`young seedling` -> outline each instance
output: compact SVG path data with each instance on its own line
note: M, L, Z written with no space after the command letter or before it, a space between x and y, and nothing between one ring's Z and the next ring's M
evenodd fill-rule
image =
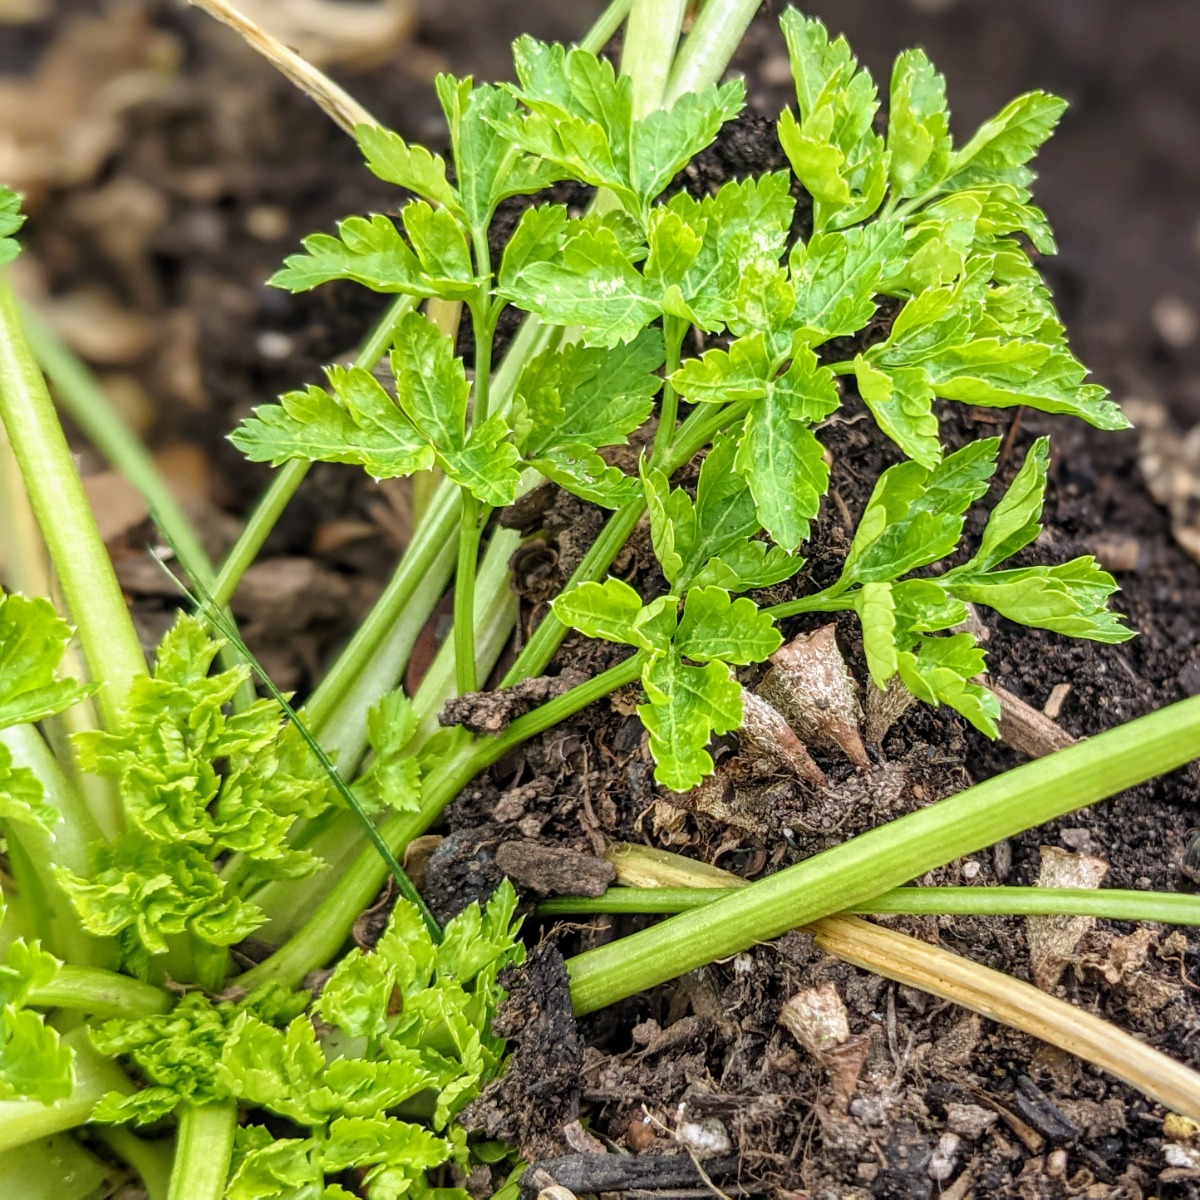
M513 748L621 687L637 685L659 784L685 791L711 772L710 736L737 733L744 709L738 670L775 652L792 615L853 609L860 619L871 687L899 686L996 734L996 699L976 682L985 654L960 626L973 603L1025 624L1106 643L1132 636L1105 606L1116 585L1089 557L1053 566L1005 566L1037 538L1050 458L1044 439L1033 446L968 557L960 545L967 514L998 470L995 438L945 453L933 401L1033 408L1119 429L1126 422L1074 357L1028 249L1054 250L1044 215L1030 201L1031 159L1064 107L1043 92L1020 97L959 148L950 139L943 81L920 51L899 57L883 133L876 87L842 40L790 10L783 16L798 100L777 125L789 167L693 197L673 182L744 105L742 84L718 82L756 3L708 0L680 48L684 5L634 0L621 71L596 54L630 5L611 5L590 44L572 49L519 39L512 85L439 77L452 161L402 140L268 43L260 43L351 125L369 170L395 185L397 216L354 216L305 240L272 282L295 292L343 279L395 297L355 362L256 410L231 436L244 453L282 470L211 586L202 559L184 562L206 603L166 634L149 673L9 294L0 288L0 411L87 662L88 683L58 677L70 629L45 602L6 592L0 610L0 819L8 844L0 997L0 1152L91 1121L175 1129L171 1197L344 1196L349 1170L372 1199L428 1192L510 1152L469 1140L453 1119L501 1067L502 1046L489 1032L503 966L521 959L510 886L437 930L402 898L373 949L345 947L405 848L473 778ZM1200 731L1200 705L1193 700L1008 774L569 964L575 1007L583 1013L791 927L856 906L953 858L1187 761ZM349 463L377 478L440 478L386 593L298 714L281 694L243 703L250 667L212 662L241 643L221 611L309 464ZM490 517L542 478L612 515L502 681L507 686L544 672L569 628L619 644L612 666L486 737L429 727L452 682L464 693L485 682L513 625L506 564L518 538ZM830 482L821 430L855 392L901 460L880 473L836 583L816 592L794 583ZM416 636L454 570L454 632L415 697L397 690ZM607 573L645 514L665 587L647 595ZM102 722L57 758L36 724L94 692ZM596 190L585 212L538 199L546 185L564 179ZM0 258L12 257L21 216L12 193L0 193ZM461 304L472 333L470 356L457 356L443 306ZM530 314L501 361L496 331L507 308ZM495 212L510 201L524 207L507 243L492 243ZM155 1164L127 1134L107 1143L152 1176ZM135 470L146 466L111 422L99 434ZM78 770L114 784L97 798L75 786ZM635 472L610 451L632 440L645 448ZM785 584L795 598L766 605L761 590ZM672 478L702 456L694 490ZM694 357L692 330L721 343Z

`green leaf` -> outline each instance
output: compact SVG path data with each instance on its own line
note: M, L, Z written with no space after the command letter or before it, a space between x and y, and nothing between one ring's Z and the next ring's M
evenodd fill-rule
M887 185L888 153L872 126L878 109L877 91L868 71L860 70L843 36L831 42L823 25L788 8L781 19L789 52L800 114L799 121L786 109L778 124L779 139L798 179L814 198L814 229L845 228L869 217L880 205Z
M642 645L635 631L634 622L642 610L642 600L637 591L622 581L610 576L604 583L586 582L563 592L551 603L555 614L562 623L583 633L587 636L638 646Z
M511 196L537 192L563 176L549 163L521 153L496 131L514 116L517 106L514 97L506 90L489 85L474 86L471 78L460 79L442 73L435 79L435 87L449 127L455 165L457 187L470 228L486 232L498 203Z
M45 790L41 782L31 769L14 765L11 753L5 744L0 743L0 827L8 829L13 822L37 826L47 831L52 830L59 817L58 810L46 802Z
M41 1014L31 1010L8 1005L0 1009L0 1099L32 1099L47 1104L66 1099L73 1091L74 1077L73 1069L74 1051L61 1043L58 1032L46 1024Z
M888 581L949 555L958 544L966 509L987 490L987 482L993 473L1000 440L993 438L970 443L931 470L911 461L895 465L881 474L861 519L841 574L844 583Z
M369 767L355 784L355 793L369 811L388 809L410 812L420 809L421 781L418 759L407 748L416 731L418 722L410 699L399 689L387 694L369 709L367 717L368 738L374 756Z
M977 576L956 577L947 585L954 595L965 601L982 604L1021 624L1042 628L1067 635L1112 644L1126 641L1136 635L1120 623L1121 616L1106 609L1108 598L1118 589L1113 577L1099 567L1090 555L1056 566L1037 566L996 571Z
M0 728L37 721L62 711L95 691L95 687L55 677L73 631L57 614L49 600L0 591Z
M1024 188L1031 180L1033 174L1025 165L1052 133L1067 106L1065 100L1041 91L1034 91L1012 101L994 117L983 124L973 137L951 157L943 187L947 190L964 189L978 184L1011 183Z
M767 395L773 373L763 333L757 332L733 341L728 350L712 349L695 358L687 359L669 380L678 393L693 403L728 403L740 400L757 400Z
M259 406L229 438L251 461L269 462L276 467L289 459L346 463L361 466L376 480L401 477L433 467L434 452L370 371L357 367L345 368L334 366L326 368L329 390L310 385L303 391L285 393L278 405Z
M801 331L806 342L814 346L835 337L850 335L864 328L876 311L875 297L886 262L903 243L902 225L894 221L876 221L867 225L847 230L814 234L807 243L796 243L789 257L792 284L795 290L796 304L787 323L791 329Z
M945 81L921 49L902 52L896 60L891 81L887 141L889 153L889 183L895 194L905 197L919 195L943 178L951 153L948 112L945 95Z
M271 277L270 285L298 293L336 279L353 280L375 291L423 296L434 294L429 280L424 277L418 259L391 220L386 215L376 214L369 218L351 217L337 224L337 236L317 232L303 239L304 254L289 255L283 268Z
M697 785L713 768L712 759L705 748L711 735L731 732L740 725L742 717L741 688L723 662L709 662L703 667L686 666L674 654L664 654L649 661L643 672L643 682L649 701L637 709L643 724L650 734L650 748L656 763L655 778L661 785L681 793Z
M903 683L913 695L934 706L944 703L956 710L988 737L997 737L1001 705L993 692L970 680L984 670L985 657L970 634L963 633L945 637L919 637L916 651L904 650L898 656L898 670Z
M13 261L20 252L21 246L14 236L22 227L26 219L21 211L22 195L0 184L0 266Z
M833 376L827 367L818 366L815 354L807 347L799 349L786 373L771 384L766 395L752 404L738 448L734 466L747 480L762 526L785 551L794 551L806 538L828 484L829 472L823 449L809 427L837 408L840 399Z
M451 299L465 300L474 296L480 283L472 265L471 252L466 234L456 219L444 209L435 209L422 201L413 201L403 207L401 215L405 230L420 263L424 293Z
M454 187L448 182L445 161L420 145L411 146L393 131L375 125L361 124L355 127L355 137L369 169L379 178L402 187L431 202L442 205L454 212L462 214L463 209Z
M866 582L855 595L856 608L862 625L865 655L872 679L881 690L897 671L896 626L895 602L891 583Z
M805 560L788 554L780 548L755 539L761 529L753 498L743 477L733 470L738 441L733 434L718 434L701 467L694 504L683 489L670 490L666 477L656 470L643 469L643 484L648 504L654 548L666 578L679 593L693 587L716 586L735 592L770 586L794 575Z
M523 450L528 461L567 489L594 502L613 506L637 491L635 482L594 454L595 448L625 443L629 434L645 423L653 409L653 397L662 383L655 373L664 361L661 333L647 329L629 344L607 351L575 344L542 354L526 366L517 384L518 427L524 427Z
M1041 532L1040 518L1042 513L1049 461L1049 438L1041 437L1031 447L1020 470L1005 494L991 512L978 550L968 563L950 573L949 577L974 574L988 571L1034 541Z
M733 80L723 85L707 87L700 92L683 94L668 108L653 111L632 125L630 182L633 191L645 207L658 196L691 159L713 141L724 124L735 117L745 105L745 88L741 80Z
M942 451L938 421L932 410L933 393L922 371L910 368L897 368L889 373L873 365L860 353L854 360L855 374L860 394L882 431L897 444L908 457L927 467L934 467L941 458Z
M782 637L768 614L760 611L752 601L743 597L734 601L724 589L711 586L691 589L687 595L682 616L674 641L676 653L700 663L716 660L743 665L764 660L782 644Z
M555 261L532 261L502 292L507 300L554 325L582 325L589 344L611 347L630 341L662 310L612 230L603 226L584 229L568 240Z
M398 404L435 453L437 463L451 479L470 490L481 502L498 508L512 503L519 485L518 452L508 439L508 427L498 414L466 431L469 390L462 361L456 357L452 339L442 335L432 323L417 313L407 313L397 326L390 362L396 382Z

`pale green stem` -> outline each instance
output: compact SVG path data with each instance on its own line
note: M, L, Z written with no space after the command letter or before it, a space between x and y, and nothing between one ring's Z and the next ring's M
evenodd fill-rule
M686 8L686 0L633 0L622 45L621 74L631 78L633 90L633 117L641 118L663 106L664 95L676 52Z
M138 638L45 382L24 336L8 277L0 275L0 406L10 442L79 637L92 679L103 684L96 700L107 727L117 727L131 680L147 671Z
M462 491L462 513L455 578L453 639L455 648L456 678L457 689L460 695L477 690L474 617L475 607L475 587L480 541L484 524L492 509L481 505L465 487Z
M1186 894L1112 889L1063 889L1028 887L901 887L843 911L863 915L972 915L1025 916L1044 915L1089 916L1113 920L1146 921L1192 926L1200 926L1200 897ZM540 915L635 914L673 914L704 906L719 898L722 889L710 887L614 887L598 897L558 897L541 902L536 909Z
M706 87L719 82L761 4L761 0L707 0L676 57L665 92L665 102L670 104L686 93L700 91Z
M238 1120L237 1102L231 1099L199 1105L182 1104L178 1111L179 1122L175 1155L167 1200L222 1200L226 1190Z
M0 1155L0 1196L14 1200L96 1200L113 1195L121 1182L121 1169L100 1159L65 1131L9 1150Z
M145 1189L148 1200L167 1200L172 1166L173 1138L140 1138L123 1126L94 1126L90 1135L105 1146L115 1156L123 1160L137 1172Z
M577 43L581 48L598 54L621 26L629 12L633 0L612 0L585 36Z
M64 963L49 983L33 989L28 993L25 1003L31 1007L78 1010L102 1018L136 1018L164 1013L171 1008L173 1001L169 993L153 985L113 971Z

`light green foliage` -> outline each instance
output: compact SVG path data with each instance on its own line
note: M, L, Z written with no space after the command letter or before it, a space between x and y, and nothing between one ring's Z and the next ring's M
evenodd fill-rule
M682 488L671 490L665 476L655 469L643 468L643 484L649 511L654 549L668 582L681 594L694 586L713 585L734 592L766 587L791 577L803 564L803 559L787 554L780 548L758 538L760 524L746 479L733 469L737 448L735 436L718 435L701 468L694 502Z
M407 475L436 465L487 505L511 504L519 482L518 451L507 439L508 428L499 415L467 428L468 386L462 362L454 354L453 343L424 318L411 312L398 324L390 361L396 392L394 400L372 374L360 368L328 368L329 391L311 385L306 391L287 394L280 405L260 407L231 437L251 459L278 464L289 459L358 463L378 479Z
M515 146L557 167L564 176L609 189L633 215L644 220L650 205L682 167L715 137L721 125L739 112L745 100L740 80L680 97L670 108L633 119L631 80L616 75L611 64L583 50L544 44L525 36L514 44L514 57L519 84L511 89L526 111L498 125Z
M285 838L295 819L320 813L329 803L329 782L293 725L286 724L274 700L260 700L238 714L226 708L249 672L244 665L212 676L208 673L221 643L210 639L199 621L183 615L160 645L154 675L133 680L122 726L113 732L87 731L75 738L80 765L87 771L119 781L128 830L96 848L92 873L86 880L63 869L58 873L91 933L118 937L128 966L138 974L148 969L149 957L167 952L169 938L186 930L211 945L229 945L250 933L260 921L257 910L237 897L213 870L212 860L225 853L241 854L259 875L270 877L303 874L317 865L308 853L291 849Z
M102 1099L92 1119L110 1123L150 1123L174 1112L181 1103L199 1104L233 1098L252 1113L288 1119L308 1135L277 1140L257 1123L243 1128L227 1197L276 1196L331 1195L324 1178L352 1168L364 1171L373 1195L391 1196L425 1188L424 1172L453 1158L466 1161L462 1136L449 1122L498 1071L504 1044L488 1031L502 992L495 981L500 968L522 958L515 920L516 894L506 880L483 910L474 904L447 925L443 942L435 946L417 910L402 899L397 903L381 939L371 951L353 950L339 961L308 1012L309 995L268 985L240 1002L214 1001L195 991L185 994L170 1013L136 1020L106 1021L92 1039L103 1053L127 1058L148 1084L133 1095L110 1093ZM413 1120L423 1103L401 1117L396 1110L423 1093L433 1098L425 1125Z
M57 614L49 600L0 591L0 728L37 721L61 711L94 691L94 687L56 677L58 668L72 635L72 630Z
M656 763L655 777L662 785L677 791L688 791L713 769L712 759L705 748L712 733L727 733L738 727L742 718L741 689L727 665L760 662L780 646L782 640L772 621L747 598L732 599L726 590L712 585L689 590L679 619L677 597L668 594L644 605L635 590L611 576L604 584L584 583L563 593L553 603L560 621L590 636L631 645L643 654L642 683L649 701L637 710L650 735L650 747Z
M13 823L33 824L48 830L52 828L58 817L57 810L46 802L45 790L40 780L29 768L15 765L9 748L0 742L0 829L8 830Z
M33 1098L49 1104L69 1096L73 1085L73 1051L61 1043L57 1031L45 1023L40 1013L25 1007L30 990L49 984L58 972L60 962L37 944L17 937L9 946L5 960L0 963L0 1099ZM0 762L0 778L4 768Z
M26 217L21 211L22 196L7 187L0 185L0 266L14 260L20 252L20 246L14 235L23 227Z
M1054 567L1034 566L997 571L992 569L1032 542L1039 532L1049 453L1045 438L1036 442L1013 483L991 513L978 552L963 565L928 578L902 578L950 555L958 545L966 509L985 492L995 467L999 438L973 442L931 469L911 461L890 468L880 477L860 523L839 581L828 594L853 604L862 621L868 666L875 683L882 688L897 672L909 691L929 703L948 703L984 732L994 736L999 712L995 699L971 679L984 670L984 655L967 632L947 637L931 636L959 625L967 617L967 602L984 605L1019 623L1104 642L1126 641L1132 635L1106 606L1117 585L1089 556Z
M370 765L355 785L354 790L359 800L368 812L392 809L399 811L417 811L420 801L421 776L418 760L408 746L417 730L418 722L412 703L401 689L386 695L369 710L367 718L368 737L373 756Z
M653 398L662 382L655 373L663 362L662 338L657 331L646 330L633 341L607 352L574 344L559 351L549 351L532 360L523 371L517 386L515 423L524 458L546 476L578 496L607 507L617 507L637 491L637 482L596 454L596 448L624 444L629 434L643 425L653 409Z

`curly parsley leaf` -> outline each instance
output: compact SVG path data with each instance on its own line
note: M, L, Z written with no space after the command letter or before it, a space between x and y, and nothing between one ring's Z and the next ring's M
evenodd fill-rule
M674 638L674 650L683 657L699 662L719 661L743 665L764 660L782 644L782 638L770 617L747 598L732 599L726 590L712 586L692 589L687 595L681 620Z
M41 781L30 768L14 764L12 755L7 746L0 742L0 827L7 829L13 822L37 826L45 830L51 830L59 818L58 810L46 802L45 789Z
M370 765L354 786L355 793L368 811L392 810L412 812L419 810L421 793L421 775L419 761L409 748L409 743L417 730L418 721L411 701L401 689L386 694L367 713L368 738L373 755Z
M918 195L945 176L952 149L945 92L945 81L921 49L904 51L897 57L891 78L887 139L889 155L889 185L894 193L903 197Z
M39 943L17 938L9 945L4 961L0 963L0 1099L27 1098L50 1104L70 1096L74 1081L74 1051L61 1042L58 1032L46 1023L40 1013L24 1007L30 992L52 982L61 964L54 956L41 949Z
M62 711L95 691L96 687L57 677L58 667L74 632L57 614L52 604L44 598L32 598L0 590L0 728L38 721Z
M560 594L552 603L557 619L588 636L622 643L653 652L662 652L668 647L675 631L677 598L673 596L660 597L644 607L640 596L633 587L611 576L604 583L586 582Z

